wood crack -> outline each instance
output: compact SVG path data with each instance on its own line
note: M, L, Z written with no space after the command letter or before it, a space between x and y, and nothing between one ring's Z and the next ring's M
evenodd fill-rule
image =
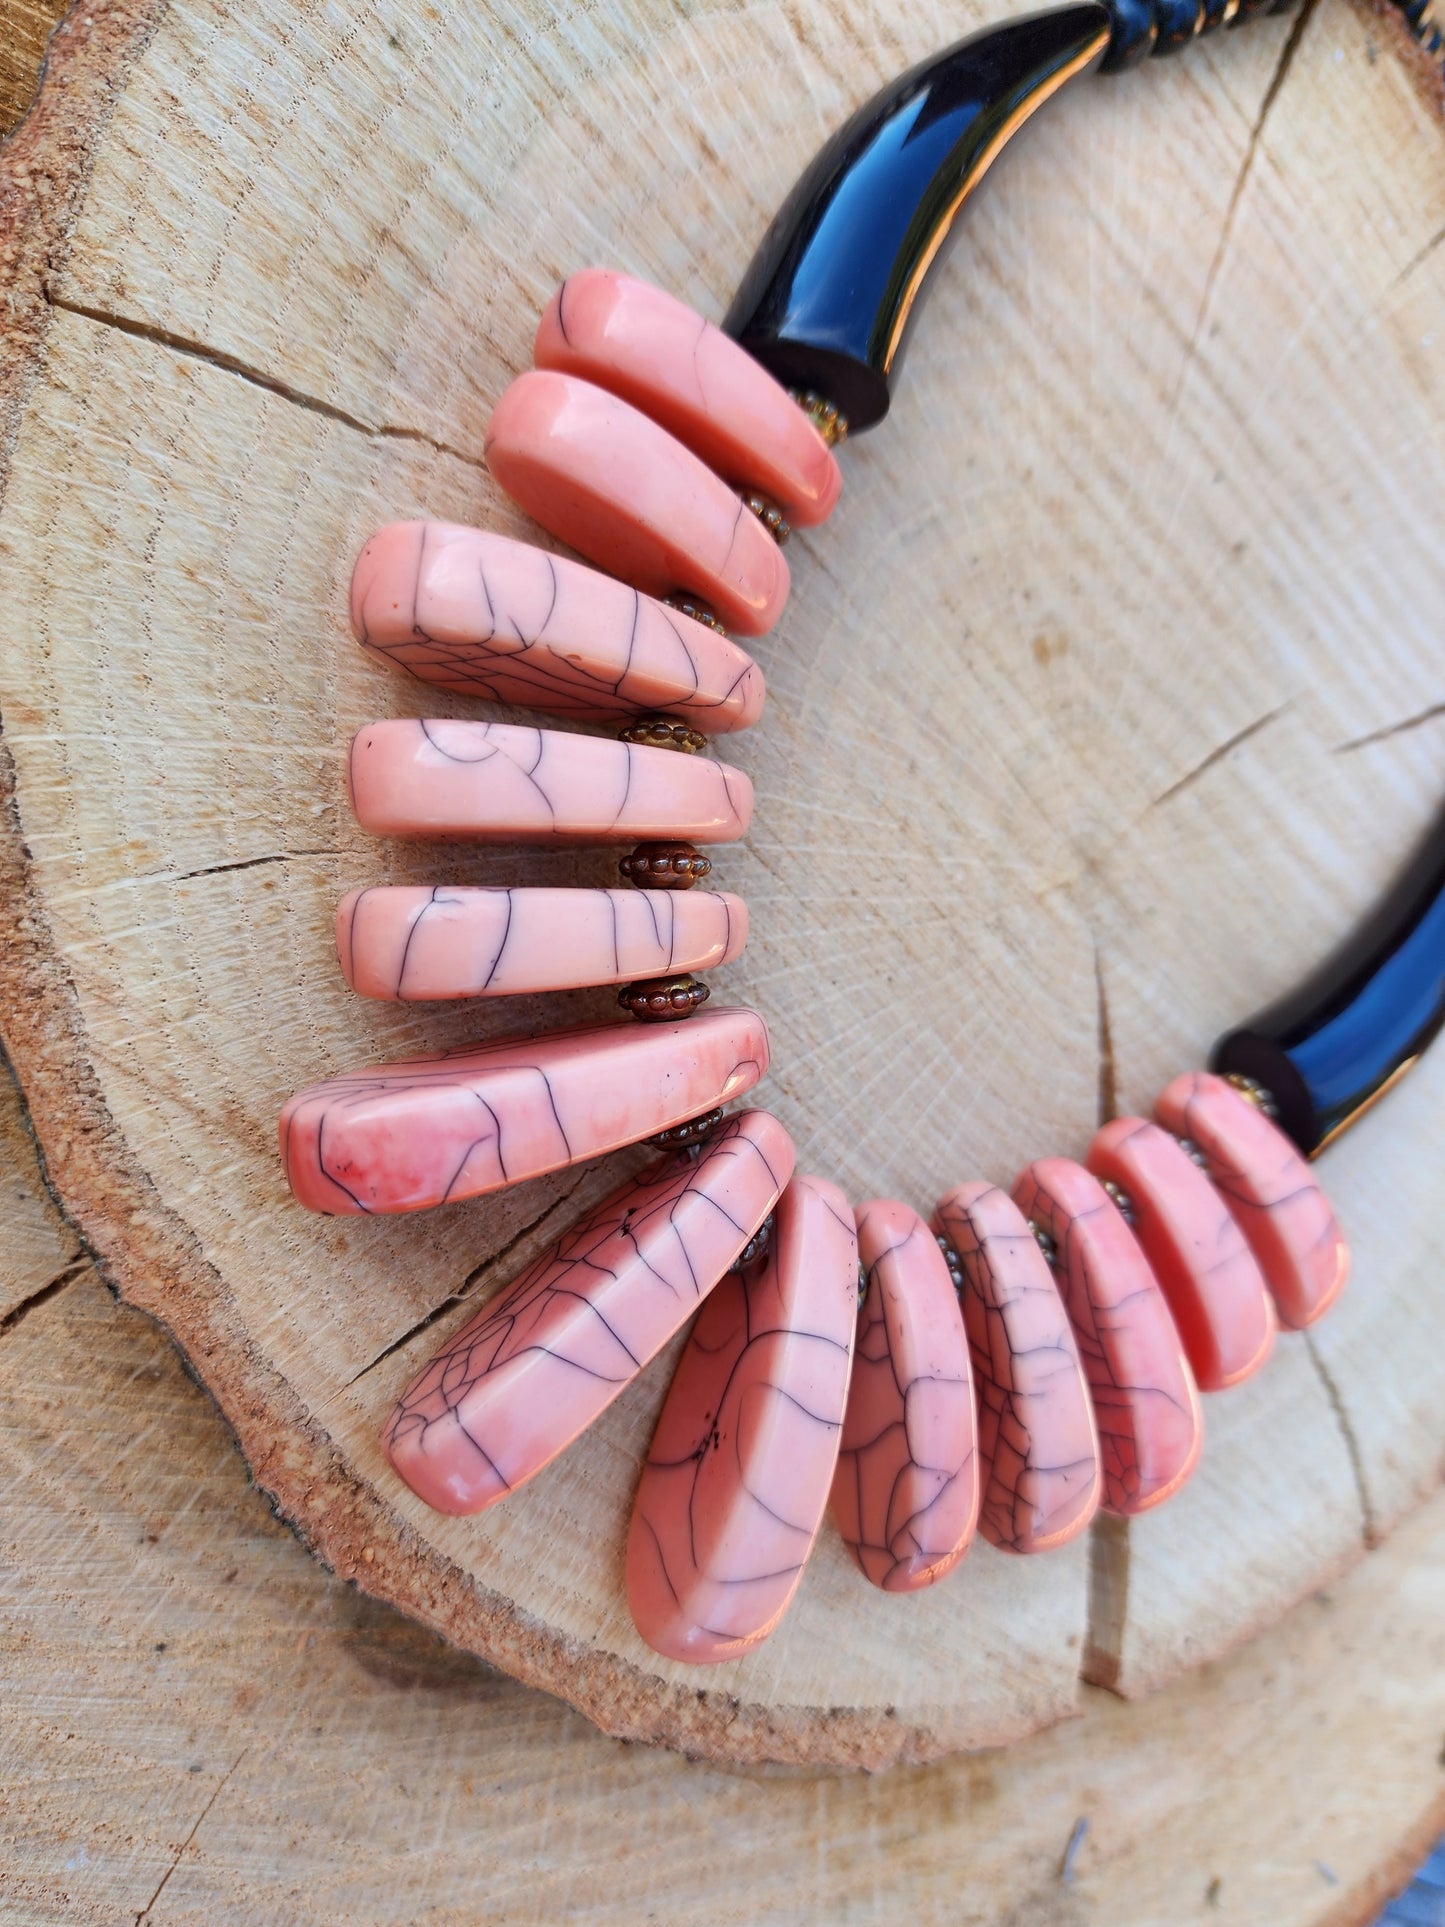
M1149 807L1156 808L1176 798L1210 770L1291 708L1292 698L1263 715L1219 745L1176 782L1153 799Z
M48 1303L76 1279L91 1270L91 1260L83 1252L78 1254L50 1280L13 1306L0 1320L0 1337L6 1336L15 1329L35 1310Z
M47 289L43 290L46 303L54 310L67 313L200 362L238 378L293 405L373 439L407 441L426 447L485 473L487 464L480 458L420 430L393 424L374 424L223 351L154 324L62 298Z
M1380 1543L1377 1522L1369 1491L1361 1448L1337 1381L1322 1357L1312 1332L1306 1331L1302 1334L1307 1353L1324 1390L1340 1431L1350 1463L1361 1513L1363 1543L1369 1549Z
M1362 736L1336 745L1332 753L1337 754L1348 753L1389 740L1398 735L1409 732L1433 721L1445 716L1445 701L1432 704L1421 711Z
M216 1786L161 1878L146 1905L135 1917L135 1927L139 1927L150 1915L163 1890L185 1854L225 1786L233 1776L244 1759L250 1748L244 1748Z
M1093 948L1097 1014L1098 1083L1098 1123L1100 1128L1118 1116L1117 1069L1108 998L1101 951L1096 941Z

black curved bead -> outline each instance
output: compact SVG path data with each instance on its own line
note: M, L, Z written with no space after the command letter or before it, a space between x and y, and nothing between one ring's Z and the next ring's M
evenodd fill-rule
M1442 815L1416 857L1373 916L1339 952L1298 990L1218 1042L1211 1061L1214 1070L1254 1077L1273 1095L1282 1125L1305 1153L1312 1155L1339 1134L1410 1066L1445 1024L1445 819Z
M1156 0L1155 10L1158 23L1158 29L1153 50L1156 55L1175 53L1191 43L1201 29L1201 7L1198 0Z
M772 222L723 322L723 328L786 385L823 394L847 417L853 433L882 419L927 275L966 200L1009 137L1059 86L1097 61L1108 41L1111 18L1100 0L1082 1L988 28L908 71L857 112L817 155Z

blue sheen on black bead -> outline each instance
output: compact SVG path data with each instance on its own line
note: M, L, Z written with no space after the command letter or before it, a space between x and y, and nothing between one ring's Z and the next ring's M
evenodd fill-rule
M1305 1153L1313 1154L1357 1117L1426 1047L1445 1024L1445 819L1443 815L1417 856L1386 899L1350 942L1300 989L1218 1042L1211 1067L1256 1078L1274 1096L1282 1125Z

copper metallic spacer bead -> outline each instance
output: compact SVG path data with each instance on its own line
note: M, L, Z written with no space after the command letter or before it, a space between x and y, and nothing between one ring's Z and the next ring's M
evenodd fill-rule
M1107 1178L1102 1180L1102 1187L1129 1227L1133 1229L1137 1223L1137 1212L1132 1199L1126 1191L1113 1180Z
M726 636L727 632L719 619L707 605L680 593L663 597L664 605L711 629L719 635Z
M962 1295L965 1283L965 1276L961 1259L957 1251L942 1234L936 1234L936 1241L946 1264L955 1293Z
M849 426L847 417L823 396L813 390L789 390L794 401L812 421L818 433L829 447L836 446L846 439Z
M1225 1081L1265 1115L1274 1121L1278 1120L1278 1108L1272 1093L1256 1079L1240 1073L1226 1073Z
M691 888L711 873L712 861L687 842L648 842L639 844L631 853L619 860L619 872L623 879L640 888L683 890Z
M743 1272L765 1254L771 1245L775 1220L774 1214L770 1213L742 1249L732 1267L735 1272Z
M791 529L780 508L759 492L751 491L742 497L744 506L755 515L774 538L780 547L786 544L791 534Z
M709 987L686 973L675 977L646 980L623 986L618 993L618 1004L641 1022L667 1021L691 1016L710 996Z
M724 1119L724 1109L718 1108L658 1133L649 1140L652 1145L663 1151L674 1151L691 1149L699 1145L714 1132Z
M687 754L695 754L706 747L706 737L686 723L659 716L640 717L618 732L619 740L626 743L668 749Z

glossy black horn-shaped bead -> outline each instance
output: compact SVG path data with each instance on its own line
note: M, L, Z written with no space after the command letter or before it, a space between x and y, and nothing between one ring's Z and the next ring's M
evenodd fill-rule
M963 206L1006 141L1061 86L1096 62L1110 41L1110 12L1096 0L1084 1L989 27L908 71L862 107L826 145L797 183L768 230L724 320L723 327L787 386L825 395L848 419L853 434L882 419L926 277Z
M1307 1155L1319 1151L1393 1084L1445 1025L1445 819L1442 815L1411 865L1359 932L1298 990L1218 1042L1211 1068L1256 1079L1272 1094L1283 1127Z

